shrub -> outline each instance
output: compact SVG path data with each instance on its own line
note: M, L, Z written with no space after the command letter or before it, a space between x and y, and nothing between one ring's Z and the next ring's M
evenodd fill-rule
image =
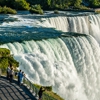
M43 14L43 10L42 10L40 5L32 5L29 11L31 12L29 13L41 14Z
M31 5L25 1L27 0L15 0L14 7L15 9L20 10L29 10L30 9L29 5Z
M17 13L16 10L12 9L9 7L3 6L5 7L0 7L0 13L7 14L16 14Z
M5 48L0 48L0 69L2 69L2 72L5 72L8 65L11 65L15 67L15 68L19 66L19 63L14 59L12 55L10 55L10 50L9 50Z
M52 86L44 86L45 89L49 91L52 91Z
M52 86L43 86L43 87L46 91L42 94L44 94L43 99L44 100L64 100L63 98L62 98L58 95L52 91ZM34 84L35 87L39 89L41 86L42 85ZM47 99L47 97L50 97L50 99L49 98ZM53 99L51 99L51 98L52 98Z

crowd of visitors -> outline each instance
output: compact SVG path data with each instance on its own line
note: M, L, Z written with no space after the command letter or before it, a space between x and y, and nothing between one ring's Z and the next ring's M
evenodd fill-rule
M23 79L25 76L24 72L21 70L20 70L17 72L14 71L14 67L12 66L8 66L7 69L7 80L9 80L11 84L13 81L14 76L17 76L18 80L18 85L22 85L23 81ZM44 87L41 86L39 92L38 91L39 99L37 100L42 100L42 95L45 90Z
M14 72L14 70L13 66L8 66L7 69L7 78L12 84L14 76L18 76L18 85L21 85L23 83L23 79L25 76L24 72L21 70L18 72Z

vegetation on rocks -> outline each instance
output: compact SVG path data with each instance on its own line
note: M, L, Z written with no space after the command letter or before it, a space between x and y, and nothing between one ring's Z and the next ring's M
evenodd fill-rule
M9 7L13 9L20 10L29 10L30 7L29 6L30 4L25 0L0 0L0 6L4 7L5 6Z
M29 7L30 4L27 2L25 1L27 0L14 0L14 4L13 8L19 10L29 10L30 9L30 5Z
M0 13L3 14L16 14L17 13L16 10L13 9L9 7L3 6L5 7L1 7L0 5Z
M9 50L5 48L0 48L0 70L1 68L2 72L5 72L7 67L10 65L12 65L16 70L16 67L20 66L19 65L19 63L12 57L14 56L10 54L10 50Z
M44 94L44 96L43 96L43 100L47 100L45 97L45 94L51 97L51 98L54 98L54 100L56 99L56 100L65 100L58 95L52 91L52 86L43 86L44 89L45 89L45 92L43 93ZM37 87L38 89L40 89L41 85L34 84L35 87ZM51 100L51 99L48 99L48 100ZM53 99L52 100L53 100Z
M32 13L39 14L43 14L43 10L42 10L40 5L32 5L29 11L31 12L29 13L31 13L34 14Z
M0 7L0 13L8 13L6 14L11 13L11 14L13 13L15 14L17 10L28 10L32 13L34 13L43 14L43 10L56 10L54 9L59 10L74 10L72 9L76 10L74 9L79 10L93 10L90 8L99 8L100 6L100 1L98 0L0 0L0 6L4 9L2 12ZM15 10L12 10L13 9Z

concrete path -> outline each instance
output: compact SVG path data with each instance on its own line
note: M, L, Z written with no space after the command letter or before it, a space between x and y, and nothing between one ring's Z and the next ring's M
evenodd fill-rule
M17 83L18 82L14 80L11 84L6 78L6 77L1 76L0 79L0 100L37 100L26 87L22 85L23 86L18 86Z

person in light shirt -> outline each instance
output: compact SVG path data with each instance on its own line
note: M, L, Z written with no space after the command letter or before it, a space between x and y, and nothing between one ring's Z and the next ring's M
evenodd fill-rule
M7 68L7 80L9 80L10 76L10 72L11 68L9 65Z

